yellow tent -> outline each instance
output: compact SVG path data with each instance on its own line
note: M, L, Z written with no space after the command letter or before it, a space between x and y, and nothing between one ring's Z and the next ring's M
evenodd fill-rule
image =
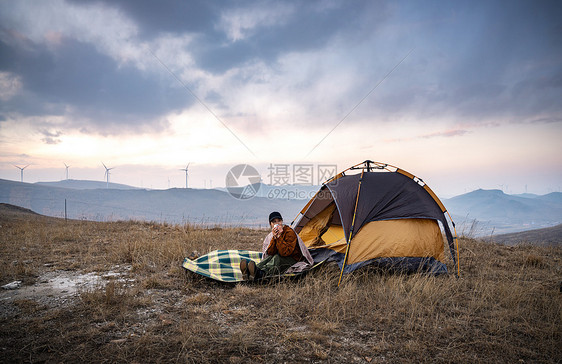
M459 274L458 253L458 245L454 254L456 237L451 232L445 213L450 217L442 203L428 186L420 179L405 171L393 166L368 160L352 167L326 181L318 192L305 206L292 224L294 228L311 252L316 261L326 259L337 261L343 273L350 272L364 265L371 264L407 271L428 271L435 274L447 273L447 268L444 262L444 241L446 240ZM439 222L440 222L447 239L443 239ZM360 173L353 174L353 170L360 170Z

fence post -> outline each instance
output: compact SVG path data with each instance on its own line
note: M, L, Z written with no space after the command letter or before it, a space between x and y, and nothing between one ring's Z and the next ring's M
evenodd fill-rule
M67 221L67 202L66 197L64 201L65 215L65 221Z

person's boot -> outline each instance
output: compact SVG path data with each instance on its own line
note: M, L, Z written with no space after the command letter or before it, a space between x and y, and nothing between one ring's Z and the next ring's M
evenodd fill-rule
M246 259L242 259L240 262L240 269L242 273L244 282L245 281L247 281L249 277L248 276L248 262Z
M256 264L254 261L250 260L247 265L248 274L249 278L250 281L254 281L257 278L259 278L259 274L260 272L259 268L257 268Z

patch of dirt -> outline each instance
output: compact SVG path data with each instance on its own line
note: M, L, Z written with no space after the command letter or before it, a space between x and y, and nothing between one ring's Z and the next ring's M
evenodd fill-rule
M94 272L85 273L76 271L50 271L38 277L35 284L26 286L22 286L16 289L6 289L0 290L0 317L10 317L18 310L14 310L13 303L22 300L32 300L39 304L51 307L60 307L71 303L77 298L80 291L89 290L102 287L110 280L114 280L131 285L135 285L135 280L128 277L128 273L132 268L129 266L116 266L110 271L104 273Z

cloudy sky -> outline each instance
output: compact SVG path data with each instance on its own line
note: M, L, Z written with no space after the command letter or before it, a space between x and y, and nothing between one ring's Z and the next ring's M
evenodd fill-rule
M180 169L190 162L190 186L224 186L227 170L241 162L255 166L269 183L268 165L335 164L340 169L367 159L394 164L421 177L444 198L479 188L498 188L510 193L559 191L562 183L562 5L557 1L252 1L74 1L66 0L24 1L1 0L0 5L0 179L20 180L20 172L13 165L26 166L25 182L65 179L65 163L70 165L70 178L104 180L103 161L111 170L112 182L155 188L182 187L186 176Z

